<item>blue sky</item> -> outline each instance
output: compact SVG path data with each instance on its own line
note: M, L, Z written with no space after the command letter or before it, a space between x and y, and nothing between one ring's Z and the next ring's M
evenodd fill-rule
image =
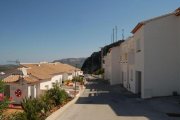
M99 50L103 46L107 44L111 43L111 35L113 27L116 25L118 26L118 38L121 39L121 29L125 29L125 37L131 36L130 32L137 23L144 20L174 11L176 8L180 7L180 0L0 0L0 64L5 64L9 60L14 60L18 59L22 62L29 62L50 61L56 59L66 58L71 57L87 57L93 52Z

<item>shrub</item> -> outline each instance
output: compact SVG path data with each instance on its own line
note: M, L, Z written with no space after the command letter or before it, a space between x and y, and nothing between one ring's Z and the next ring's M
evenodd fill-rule
M11 120L30 120L28 119L27 118L26 113L24 112L17 112L13 114L7 117L9 118L6 119Z
M65 90L61 90L60 94L61 98L60 99L60 103L63 104L67 101L68 97L68 95Z
M22 107L25 113L27 119L28 118L30 120L39 120L38 115L38 113L40 113L42 109L41 106L40 104L39 106L39 102L38 99L30 99L24 98L26 99L23 99L22 103Z
M95 71L94 74L96 75L100 75L104 73L104 69L99 69Z
M46 113L51 110L51 109L53 106L53 101L52 101L47 93L44 94L39 97L39 103L38 103L41 108L42 108L41 112L41 116L46 116Z
M52 89L51 89L47 91L47 96L48 94L49 98L51 98L53 102L56 106L64 103L68 98L68 94L63 90L56 84L54 84Z
M74 82L77 81L75 82L80 82L82 85L84 81L83 82L83 77L77 76L78 77L74 77L72 81Z

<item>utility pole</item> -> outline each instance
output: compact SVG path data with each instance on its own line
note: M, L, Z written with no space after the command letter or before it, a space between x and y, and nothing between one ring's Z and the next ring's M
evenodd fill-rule
M115 27L116 37L116 43L117 41L117 33L118 29L116 25Z
M113 29L113 44L114 42L114 27Z
M124 40L124 29L122 29L122 40Z

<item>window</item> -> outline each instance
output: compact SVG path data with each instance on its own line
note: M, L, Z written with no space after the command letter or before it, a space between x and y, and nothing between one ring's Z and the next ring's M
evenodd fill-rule
M103 64L105 64L105 60L103 60Z
M128 59L128 56L126 52L125 54L125 59L126 63Z
M120 62L122 62L122 56L120 56Z
M136 52L140 52L141 50L140 39L137 39L136 42Z
M122 81L124 81L124 73L122 71Z
M133 70L131 70L131 76L130 77L132 82L133 80Z
M45 85L45 88L48 90L49 89L49 85Z
M124 72L123 78L124 76L124 81L126 81L126 72Z

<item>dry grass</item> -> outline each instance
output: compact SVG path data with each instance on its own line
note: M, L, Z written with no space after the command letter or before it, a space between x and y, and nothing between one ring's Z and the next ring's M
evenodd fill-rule
M9 108L4 111L4 115L7 116L12 114L16 112L23 112L23 110L21 106L19 105L15 105L14 108Z

